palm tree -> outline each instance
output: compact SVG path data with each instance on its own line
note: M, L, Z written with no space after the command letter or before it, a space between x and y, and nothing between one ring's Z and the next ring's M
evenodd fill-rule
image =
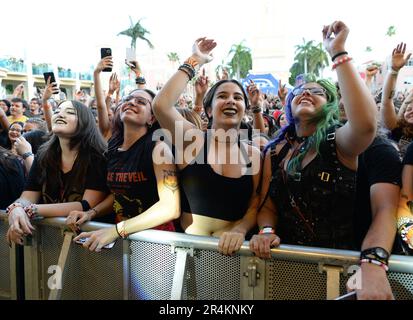
M389 26L387 30L386 35L390 37L394 36L396 34L396 30L395 26Z
M178 54L175 52L171 52L167 54L167 56L170 62L173 64L176 62L180 63L180 60Z
M123 35L127 36L131 38L131 46L135 51L136 49L136 45L137 39L143 40L147 42L148 46L152 49L154 48L153 44L145 37L146 34L150 34L151 33L140 24L140 23L142 19L138 19L140 20L135 24L134 24L132 19L129 15L130 22L131 24L130 28L127 29L119 33L118 36Z
M230 50L228 55L233 54L231 61L229 63L231 75L233 78L234 74L238 80L247 76L249 71L252 69L252 62L251 49L247 47L241 41L241 43L233 45Z
M305 74L310 73L320 76L324 68L329 65L329 61L328 56L323 47L321 43L315 44L313 40L306 42L304 38L302 46L297 44L295 54L294 63L290 69L291 76L290 78L290 82L293 86L295 81L296 76L303 73Z

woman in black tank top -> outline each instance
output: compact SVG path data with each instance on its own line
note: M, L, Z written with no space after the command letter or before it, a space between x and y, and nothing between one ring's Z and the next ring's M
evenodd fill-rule
M204 100L204 108L212 108L212 127L206 134L184 119L178 111L174 108L174 104L186 87L189 81L200 67L211 60L210 52L217 44L212 40L201 38L194 44L192 56L178 70L162 89L154 101L153 111L161 125L170 135L175 147L175 159L180 172L183 214L181 218L181 225L185 232L191 234L220 237L219 248L220 252L231 255L241 247L246 234L256 223L256 210L258 203L258 198L255 192L258 183L261 158L259 150L249 145L240 130L241 122L248 104L248 99L240 83L234 80L222 80L215 84L209 91ZM233 162L227 157L231 154Z
M352 234L354 234L352 217L355 186L355 172L357 168L357 158L370 144L375 137L377 111L374 100L351 63L351 59L345 49L345 43L349 30L344 23L338 21L323 29L323 38L325 47L333 59L339 82L348 122L339 128L337 97L337 91L334 84L326 80L307 79L305 83L298 86L287 96L286 113L289 123L266 149L265 154L260 210L258 214L258 224L261 230L258 235L254 235L250 242L250 248L258 257L271 258L270 247L278 245L280 241L289 244L348 249L353 248ZM275 226L279 237L275 236Z
M152 114L152 103L155 95L152 91L145 89L136 89L122 99L115 114L114 123L108 149L108 166L107 183L112 194L101 206L96 207L96 211L115 212L117 223L114 227L91 232L81 233L74 241L84 238L89 238L82 245L92 251L100 251L102 247L113 242L119 237L126 238L128 234L151 228L174 232L173 220L178 218L180 214L179 193L176 169L173 160L171 151L165 143L153 141L154 118ZM96 73L109 66L110 61L102 60ZM153 157L156 148L160 148L164 151L163 158Z

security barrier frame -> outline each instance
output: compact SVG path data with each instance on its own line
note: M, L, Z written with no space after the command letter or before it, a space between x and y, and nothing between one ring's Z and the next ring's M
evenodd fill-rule
M152 230L143 231L129 236L127 240L118 240L113 248L100 253L90 252L72 242L73 234L67 229L64 218L54 218L36 221L36 231L31 238L27 238L24 247L24 276L17 266L16 253L19 246L8 247L5 241L0 242L0 298L11 299L23 298L18 292L24 289L25 299L87 299L190 300L281 300L332 299L345 293L345 284L348 278L357 267L359 252L285 245L272 250L272 260L263 260L253 256L246 240L238 253L230 258L217 253L218 238L193 236L180 233ZM389 279L396 299L413 299L413 257L392 255L389 264ZM90 231L113 226L106 224L90 222L81 227L83 231ZM5 214L0 213L0 237L4 239L7 225ZM59 288L60 278L63 284Z

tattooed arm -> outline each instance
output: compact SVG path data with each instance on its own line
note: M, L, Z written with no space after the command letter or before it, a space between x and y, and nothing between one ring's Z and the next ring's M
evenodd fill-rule
M161 148L164 150L162 159L154 159L153 165L157 182L157 189L159 197L159 201L154 204L148 209L142 213L130 219L118 224L118 230L122 231L127 235L137 232L155 227L176 219L180 216L180 196L178 184L177 171L175 164L173 164L172 153L168 146L162 142L157 143L157 149ZM92 251L100 251L102 247L116 240L119 236L116 227L113 227L92 232L84 232L74 239L75 241L81 238L90 238L82 245Z

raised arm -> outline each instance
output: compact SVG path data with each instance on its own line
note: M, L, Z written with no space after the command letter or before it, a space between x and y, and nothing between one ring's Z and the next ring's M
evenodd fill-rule
M193 47L193 54L186 62L190 66L185 68L181 67L163 87L162 89L155 98L153 104L153 109L155 116L163 128L168 130L172 135L172 141L175 141L175 122L179 122L183 123L183 128L184 132L190 129L195 129L196 127L188 121L175 109L174 105L186 87L189 81L195 74L195 70L211 60L210 52L215 48L216 44L214 41L204 38L200 38L195 43Z
M95 69L93 74L94 80L95 93L97 105L98 118L99 122L99 129L103 137L107 137L110 133L110 129L111 130L107 107L105 102L105 98L100 77L100 73L106 68L112 68L113 64L112 58L113 57L109 56L102 59L98 64Z
M201 75L199 75L195 83L195 90L194 111L198 113L201 117L201 115L204 110L203 104L203 100L207 91L208 91L208 78L205 74L205 68L203 68L202 71Z
M337 21L332 24L323 28L323 32L324 46L334 61L343 102L348 121L345 125L337 130L336 138L337 148L339 154L350 161L356 161L356 157L366 149L371 143L374 138L376 131L376 120L377 108L374 100L371 94L359 75L353 64L348 62L349 58L345 50L345 45L349 30L347 26L341 21Z
M2 128L3 130L8 131L8 129L10 126L10 124L7 118L7 116L3 109L1 107L0 109L0 129ZM2 131L1 129L0 132Z
M48 130L50 133L52 130L52 120L53 111L51 106L48 101L52 96L55 92L59 93L59 89L57 89L57 83L50 83L51 79L50 80L50 76L47 80L46 86L42 97L42 106L45 120L47 124Z
M410 53L405 59L406 44L401 43L392 51L391 69L388 73L385 79L383 90L382 99L382 106L380 112L382 124L388 129L391 130L396 129L398 120L394 105L393 100L395 93L395 89L397 81L398 72L406 65L410 57Z
M373 81L376 74L378 73L379 69L376 65L372 65L366 68L366 79L365 81L366 85L370 91L370 92L372 91Z
M252 80L250 80L250 84L247 86L247 90L248 96L250 102L251 108L253 115L253 128L256 129L260 130L260 132L264 132L265 128L264 119L262 114L263 110L263 101L264 99L262 94L255 84Z
M413 89L412 89L404 100L401 107L400 108L398 114L398 118L403 117L404 113L405 113L406 109L413 101Z

